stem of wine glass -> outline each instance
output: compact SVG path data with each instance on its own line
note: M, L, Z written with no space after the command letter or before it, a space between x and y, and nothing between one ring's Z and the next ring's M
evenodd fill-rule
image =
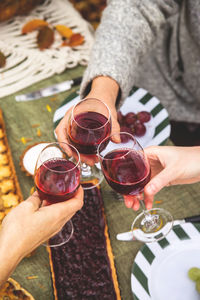
M138 199L141 205L142 209L144 212L145 214L146 209L144 201L144 196L142 199Z
M83 162L81 165L81 169L83 176L87 175L85 176L90 176L91 174L91 167L85 163Z
M81 165L81 183L83 187L84 190L92 189L100 185L102 181L104 178L103 174L99 168L98 168L96 164L93 166L87 165L87 164L83 162Z

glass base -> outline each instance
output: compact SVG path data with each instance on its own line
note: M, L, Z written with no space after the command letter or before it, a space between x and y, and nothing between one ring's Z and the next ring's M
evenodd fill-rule
M163 209L159 208L152 208L154 209L147 210L138 215L132 224L131 231L132 229L133 234L136 239L146 243L149 242L153 242L158 241L164 238L169 232L172 229L173 225L173 219L170 213L167 211Z
M50 247L56 247L61 246L68 242L71 238L73 234L74 230L73 224L71 220L69 220L57 234L52 237L42 245Z
M100 185L104 178L103 174L100 168L98 168L96 164L94 166L90 166L84 163L82 163L81 168L81 184L83 184L83 188L84 190L88 190L96 187ZM91 184L86 184L88 183L93 183Z

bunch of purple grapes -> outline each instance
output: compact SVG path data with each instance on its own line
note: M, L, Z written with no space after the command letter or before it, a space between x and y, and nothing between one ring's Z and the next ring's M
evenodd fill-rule
M136 136L140 137L144 136L146 132L146 128L144 124L145 123L149 122L151 118L151 114L149 112L145 111L141 111L137 113L132 112L126 113L128 114L123 115L121 111L118 111L117 115L118 121L120 125L120 131L123 132L127 132Z

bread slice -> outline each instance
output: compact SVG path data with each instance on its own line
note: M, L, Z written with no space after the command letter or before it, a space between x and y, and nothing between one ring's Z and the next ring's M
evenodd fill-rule
M67 243L62 246L56 247L48 247L51 268L55 299L57 300L76 299L86 300L91 299L108 299L117 300L121 299L120 293L114 261L114 258L110 241L108 227L106 222L106 218L104 213L103 202L100 189L95 187L95 188L84 191L84 205L82 209L76 213L72 220L74 227L74 232L72 237Z
M3 114L2 110L0 108L0 227L3 219L10 210L17 205L23 200L22 192L21 191L16 172L12 157L12 154L8 142Z

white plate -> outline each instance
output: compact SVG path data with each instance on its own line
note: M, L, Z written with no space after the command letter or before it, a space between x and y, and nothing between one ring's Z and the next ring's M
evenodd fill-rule
M194 281L190 280L187 273L190 268L195 267L200 268L200 224L185 223L185 224L174 226L172 231L164 239L159 242L144 245L137 254L133 265L131 277L131 286L134 300L200 300L200 295L196 290Z
M33 176L34 176L36 164L40 153L49 143L42 142L29 147L24 153L22 161L23 167L26 171L28 173ZM56 147L52 148L51 149L51 153L49 153L50 157L49 158L52 158L53 152L52 154L52 149L54 149L54 157L63 157L61 150ZM46 152L45 158L48 159L48 152L47 154Z
M136 113L143 110L150 112L152 117L150 122L144 124L147 128L146 134L142 137L137 137L138 140L143 147L146 147L152 145L160 145L164 144L170 135L171 128L168 117L168 113L157 98L153 96L144 89L140 88L133 87L132 91L130 92L130 96L126 98L123 104L120 109L123 114L132 111ZM61 105L55 112L53 119L54 127L55 128L63 117L68 109L73 105L77 103L80 99L79 95L75 91L65 99Z

